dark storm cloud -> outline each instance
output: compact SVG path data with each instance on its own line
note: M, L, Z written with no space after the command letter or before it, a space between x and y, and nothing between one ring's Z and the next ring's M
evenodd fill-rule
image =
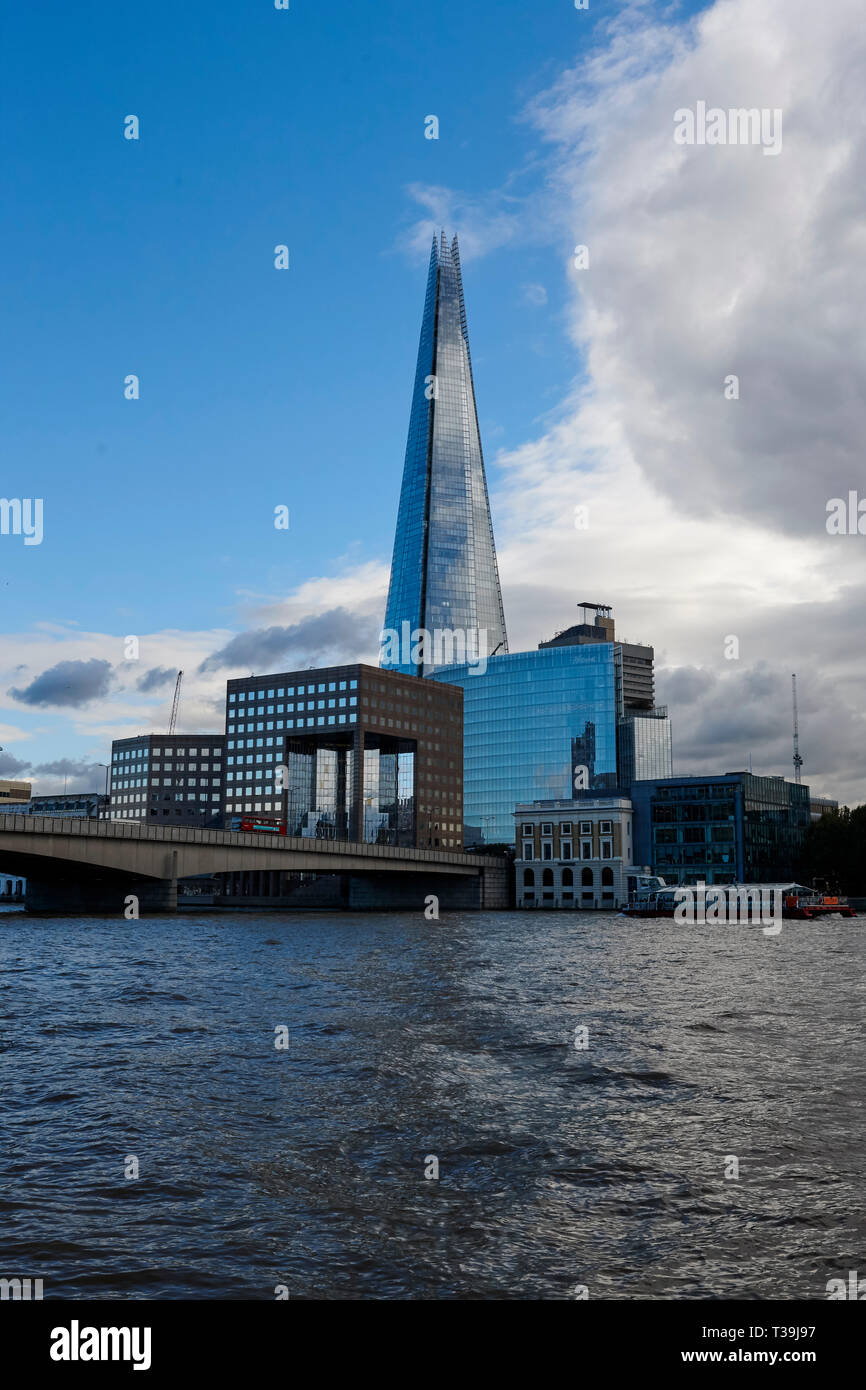
M764 662L751 669L732 662L729 669L700 672L707 680L695 698L685 701L672 698L669 673L659 672L659 684L672 719L675 773L679 775L746 770L752 757L752 770L758 775L793 777L793 719L790 663L783 657L775 668ZM853 668L847 672L841 665L832 674L807 668L798 673L800 751L804 758L803 781L816 792L852 805L861 803L866 779L866 740L863 736L863 717L857 703Z
M24 772L30 765L28 762L19 760L10 754L4 752L0 754L0 776L7 777L14 777Z
M683 705L691 704L707 692L714 682L713 674L701 668L692 666L676 668L668 672L660 672L658 676L661 703Z
M10 696L22 703L33 706L61 706L78 707L107 694L110 686L112 670L111 663L93 658L89 661L77 660L63 661L45 671L24 688L11 688L8 692Z
M336 608L289 626L275 626L239 634L202 663L199 670L204 672L227 668L247 668L252 671L265 671L282 663L318 662L326 655L340 662L356 660L376 645L380 628L378 621L369 615L361 615L342 608Z
M148 670L136 681L136 688L143 693L148 693L162 688L177 679L177 671L170 668L155 667Z

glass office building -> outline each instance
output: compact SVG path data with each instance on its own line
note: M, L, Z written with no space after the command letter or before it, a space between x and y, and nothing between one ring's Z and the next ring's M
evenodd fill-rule
M440 241L434 240L429 269L384 627L394 633L418 631L463 633L485 654L508 649L475 399L457 237L449 245L443 232ZM432 652L413 655L405 642L398 659L384 648L380 664L414 675L427 675L436 663Z
M538 800L570 799L574 795L575 769L586 768L586 788L613 791L617 786L616 715L612 644L599 644L545 649L491 657L483 674L466 663L436 669L431 679L462 688L464 700L464 821L484 843L513 843L515 805Z
M784 882L794 878L803 835L810 822L810 789L778 777L761 777L741 772L716 776L671 778L633 783L630 793L634 809L634 864L649 866L670 884Z
M651 710L629 711L618 718L617 727L618 761L620 787L627 792L635 781L661 779L672 775L672 750L671 727L666 707L657 707Z

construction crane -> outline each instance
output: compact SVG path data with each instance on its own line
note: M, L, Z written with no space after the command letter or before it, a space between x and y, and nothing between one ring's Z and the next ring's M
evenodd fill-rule
M794 778L797 784L801 784L801 770L803 763L799 750L799 736L796 674L792 674L793 718L793 756Z
M179 669L175 687L168 732L169 736L174 734L176 725L179 705L179 698L182 679L183 675L183 671Z

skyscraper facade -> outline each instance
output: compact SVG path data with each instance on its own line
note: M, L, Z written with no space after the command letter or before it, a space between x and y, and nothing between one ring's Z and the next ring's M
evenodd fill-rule
M463 634L469 659L473 650L484 655L508 651L503 609L475 399L457 236L449 245L443 232L432 248L419 347L385 621L386 633L400 634L400 651L383 646L381 664L414 675L429 675L437 664L433 639L436 632ZM414 632L430 633L429 645L412 649L405 637Z
M464 727L464 813L468 842L511 843L514 835L514 808L519 803L537 799L569 799L577 785L589 791L614 791L617 785L616 718L613 645L608 643L544 649L492 657L483 673L466 664L437 668L431 679L462 688Z
M613 645L617 728L617 758L619 787L626 792L635 780L658 779L673 775L671 727L666 706L656 707L654 701L654 649L642 644L625 643L617 640L610 606L581 601L577 606L583 610L584 621L556 634L554 638L539 644L540 650L570 646L609 643ZM586 621L587 610L595 614L593 623Z

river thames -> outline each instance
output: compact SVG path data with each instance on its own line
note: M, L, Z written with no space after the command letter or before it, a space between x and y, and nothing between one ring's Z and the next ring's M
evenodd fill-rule
M444 914L439 922L408 914L189 914L145 920L33 918L0 911L0 1048L2 1052L2 1275L43 1279L45 1298L228 1299L575 1299L825 1299L827 1280L866 1270L863 1046L866 919L786 923L777 938L749 926L691 926L586 913Z

